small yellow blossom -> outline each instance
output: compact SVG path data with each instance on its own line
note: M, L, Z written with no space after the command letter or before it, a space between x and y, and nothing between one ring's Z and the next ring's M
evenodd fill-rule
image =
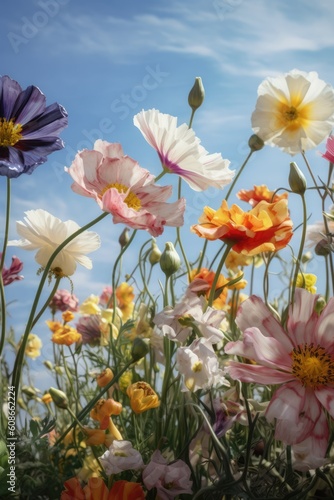
M48 404L52 402L53 401L52 397L50 393L45 393L41 398L41 399L44 404Z
M129 385L131 385L133 377L132 372L130 371L126 371L120 378L118 384L121 391L125 393Z
M68 310L68 311L63 312L62 314L62 318L65 323L67 323L73 320L75 316L74 316L73 312L72 312Z
M62 326L56 330L53 334L51 339L52 341L53 342L57 344L70 346L72 344L80 341L82 337L81 335L75 328L65 325L66 326Z
M40 338L36 335L32 333L30 333L28 337L28 340L26 345L25 354L29 357L33 359L41 355L42 342Z
M231 250L228 255L225 261L225 267L230 270L234 272L237 272L240 267L249 266L252 262L252 257L242 254L236 252L232 250Z
M310 293L315 294L317 289L315 286L314 286L317 280L317 276L313 274L305 273L298 273L296 284L297 289L298 288L303 288L310 292Z
M95 295L91 294L80 306L79 311L82 314L86 314L90 315L99 314L101 313L101 310L99 306L98 307L99 301L99 297Z
M148 383L141 381L130 385L127 389L127 395L129 396L131 409L137 414L142 413L152 408L157 408L160 404L160 402L157 395Z

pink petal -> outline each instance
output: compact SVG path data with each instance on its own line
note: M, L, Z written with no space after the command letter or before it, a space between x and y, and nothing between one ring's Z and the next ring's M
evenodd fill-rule
M334 388L328 387L324 387L314 391L315 395L318 400L333 418L334 418Z
M236 322L239 328L243 331L250 327L257 327L265 337L273 337L285 348L288 353L292 351L293 347L291 342L280 324L274 317L262 300L258 296L253 295L242 303L239 308L237 314Z
M315 328L316 334L316 343L320 345L325 348L329 348L332 353L334 350L334 337L333 333L334 317L334 298L332 297L328 302L326 306L322 312L318 320L317 324Z
M293 380L294 376L289 373L285 373L271 368L258 365L254 365L239 363L232 360L226 368L227 373L235 380L239 380L243 382L252 382L262 384L262 385L279 384L287 382Z
M291 340L295 347L296 345L315 342L315 326L318 320L318 316L314 309L318 296L313 294L302 288L296 288L295 292L294 301L290 306L288 315L287 328Z
M268 421L276 420L275 438L289 444L293 444L301 442L309 436L313 430L316 422L319 418L322 409L313 392L304 388L297 380L281 386L275 393L267 409L266 414Z

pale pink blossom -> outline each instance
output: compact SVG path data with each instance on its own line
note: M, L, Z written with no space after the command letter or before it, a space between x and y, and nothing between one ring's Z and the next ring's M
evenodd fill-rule
M265 414L269 422L276 420L275 437L288 445L297 445L310 438L316 448L316 455L319 459L325 456L328 440L328 425L324 409L334 418L334 339L333 335L334 313L334 298L330 299L320 314L316 312L315 307L318 297L298 287L295 292L294 303L289 308L285 331L260 298L253 296L243 302L239 308L236 321L238 326L243 332L243 341L229 342L225 347L225 353L253 360L257 364L248 364L235 361L230 361L227 371L233 379L258 384L268 385L272 384L280 386L275 392L269 404Z
M13 255L11 264L9 268L3 267L2 272L3 283L5 287L15 281L24 279L23 278L23 276L19 274L22 271L23 267L23 263L18 257L14 256ZM1 261L2 254L0 251L0 259Z
M321 156L329 161L329 162L334 163L334 136L332 135L327 139L326 146L326 151L323 155L322 153Z
M116 474L128 470L136 470L141 469L145 466L141 455L139 451L133 448L130 441L122 440L114 440L109 448L99 459L107 475Z
M225 317L225 312L209 307L205 308L205 298L202 296L199 297L194 293L188 291L179 303L174 306L176 307L166 306L160 313L156 314L153 320L156 325L161 328L162 333L172 341L185 342L186 340L194 330L211 342L213 344L220 342L223 338L223 334L219 327Z
M192 482L190 478L191 474L191 470L185 462L181 460L177 460L169 464L158 449L153 454L150 462L144 469L142 475L144 485L149 491L153 488L157 488L157 497L161 500L173 500L181 494L192 494Z
M107 285L107 286L104 287L101 294L99 298L99 303L102 305L107 306L111 298L112 294L112 286Z
M214 386L225 384L224 373L219 367L219 362L212 346L211 342L202 337L195 340L188 346L178 348L176 355L176 367L177 369L183 377L183 391L195 391L199 389L208 389Z
M210 187L214 187L221 189L232 181L234 175L234 171L229 170L229 160L223 159L220 153L210 154L200 145L200 141L196 136L193 129L184 124L177 127L177 118L170 115L161 113L155 109L151 109L146 111L143 110L134 117L134 125L139 129L146 140L157 152L163 167L167 172L176 174L185 180L194 191L203 191Z
M73 179L72 190L76 193L88 197L94 198L102 210L112 214L114 223L123 223L134 229L145 229L153 236L157 236L163 233L164 225L178 227L183 225L183 216L185 209L185 199L182 198L172 203L165 202L172 195L172 186L159 186L155 184L155 177L137 163L134 159L124 155L121 145L109 143L98 139L94 145L94 150L84 150L78 153L70 167L65 169Z
M66 290L62 289L58 289L49 304L49 306L54 314L57 311L65 312L66 311L77 312L78 310L79 299L73 294Z

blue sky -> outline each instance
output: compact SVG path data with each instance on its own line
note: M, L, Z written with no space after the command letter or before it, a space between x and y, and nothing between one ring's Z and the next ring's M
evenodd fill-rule
M72 219L82 226L100 213L93 200L78 197L70 189L71 179L63 170L64 165L69 166L78 150L92 147L96 138L121 143L125 152L154 174L161 173L158 158L132 123L133 115L143 109L155 108L178 117L180 124L189 120L190 112L186 99L196 76L201 76L206 90L205 103L195 116L194 128L204 147L212 153L219 152L231 161L231 169L238 169L248 152L247 141L252 133L250 119L256 100L258 87L263 79L296 68L306 71L317 71L320 78L334 85L333 46L334 3L324 0L267 1L263 0L195 0L191 2L172 0L138 2L126 0L121 2L64 0L19 0L3 3L0 21L0 74L12 77L24 88L32 84L38 86L46 95L48 104L57 101L68 110L70 126L61 134L66 145L63 150L55 153L30 176L24 175L12 182L12 202L10 238L16 239L15 220L22 220L25 210L43 208L63 220ZM113 258L119 249L118 238L123 229L122 225L113 225L109 218L95 228L102 238L102 248L91 255L94 265L92 272L79 267L73 279L75 293L82 300L92 293L99 293L111 274ZM253 184L265 183L272 189L288 185L287 180L291 158L278 150L266 147L252 159L238 184L238 188L252 188ZM13 252L24 261L24 280L6 288L7 298L11 301L9 322L20 337L38 281L33 253L14 248L8 248L7 265ZM213 191L196 195L188 189L183 188L188 204L186 219L188 225L196 223L204 205L219 206L224 193ZM315 150L307 154L316 175L326 177L326 164ZM191 259L195 256L194 243L199 250L201 244L185 227L184 232ZM320 202L309 197L311 221L319 220L321 215ZM291 214L297 226L301 220L298 198L290 202ZM42 323L36 331L46 344L50 335ZM167 231L157 240L160 248L173 236ZM4 206L5 178L0 180L1 202ZM128 253L128 261L136 262L136 246ZM139 243L150 237L147 233L139 235ZM293 158L305 172L301 157ZM174 176L167 181L177 187ZM0 219L4 221L4 208L0 209Z

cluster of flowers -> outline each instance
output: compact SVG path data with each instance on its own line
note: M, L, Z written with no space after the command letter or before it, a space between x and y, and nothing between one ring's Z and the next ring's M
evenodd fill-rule
M35 258L43 274L37 300L46 279L55 280L54 291L40 314L36 314L37 302L18 347L11 383L19 388L24 356L38 357L42 343L31 330L48 305L53 319L47 321L54 347L55 365L47 360L46 365L55 375L58 386L43 395L41 401L56 414L55 429L47 435L52 448L63 446L63 461L69 458L69 448L93 462L89 476L78 475L66 480L61 498L145 498L147 490L166 500L200 491L201 487L223 492L223 482L238 485L243 477L235 460L245 448L248 462L251 455L248 443L259 417L268 427L261 440L266 451L256 452L277 466L277 451L269 452L273 438L281 443L280 458L287 450L287 469L304 472L329 464L334 394L334 297L334 284L332 231L334 222L333 212L324 212L323 221L308 227L305 198L307 179L293 161L290 165L289 188L280 193L263 185L238 191L238 198L252 207L245 212L237 204L228 205L228 198L238 178L220 154L208 154L190 126L195 112L204 100L204 88L198 77L188 99L193 112L190 124L178 126L176 118L153 109L136 114L134 124L157 153L163 169L157 178L124 153L120 144L97 140L92 150L79 151L66 171L73 178L72 192L95 200L103 214L82 228L71 220L64 222L42 209L30 210L16 228L21 240L6 241L1 256L1 297L4 286L21 279L22 264L15 256L9 269L3 265L7 245L37 251ZM279 77L266 79L259 87L256 108L252 116L253 136L249 139L250 156L269 144L293 155L301 153L324 206L327 197L334 203L331 182L334 160L334 137L330 136L334 121L334 90L315 74L294 70ZM66 110L56 104L45 108L45 96L34 86L23 91L10 77L1 77L0 174L11 179L33 171L53 151L63 146L58 134L67 125ZM150 233L152 246L139 261L142 289L125 281L120 283L114 271L112 286L106 286L100 296L92 295L80 304L74 294L58 288L60 279L74 275L77 264L93 267L87 255L100 247L100 236L87 229L110 214L115 224L121 223L134 230L130 238L126 229L120 239L122 257L139 229ZM184 223L186 200L181 195L181 181L197 192L231 185L219 208L204 207L200 220L189 228L192 234L208 242L221 240L223 252L218 265L204 265L204 251L195 263L189 263L178 230ZM303 229L297 257L293 261L283 304L269 301L266 284L272 259L288 246L294 234L288 206L288 192L300 196L304 207ZM328 276L324 295L316 295L316 276L305 272L310 257L303 250L307 239L317 255L324 257ZM323 159L329 162L328 182L318 185L304 153L328 139ZM265 266L264 297L240 293L248 286L243 272ZM176 227L177 237L175 245L169 242L161 253L155 239L163 233L165 226ZM172 186L156 184L166 174L177 174L180 194L175 202L166 202L172 195ZM158 264L166 280L157 297L149 291L153 269ZM104 369L94 376L97 387L86 387L91 366ZM187 280L185 291L181 294L176 286L177 279ZM244 442L234 447L233 439L241 433ZM250 438L240 428L249 425ZM176 252L179 245L184 260Z

